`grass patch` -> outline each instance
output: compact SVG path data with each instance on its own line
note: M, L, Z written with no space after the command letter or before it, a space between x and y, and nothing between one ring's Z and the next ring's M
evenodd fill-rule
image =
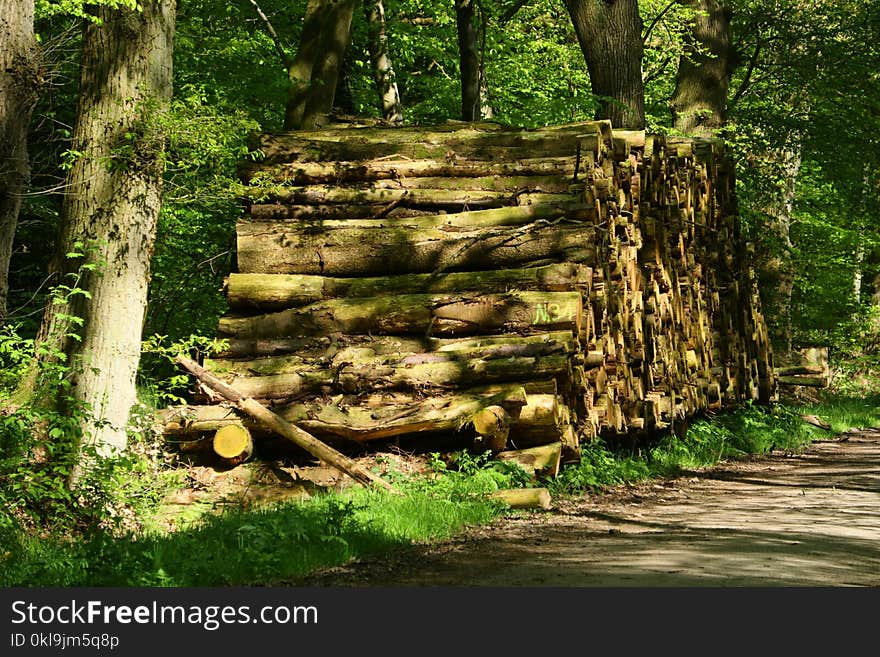
M3 537L6 552L0 553L0 586L185 586L260 585L298 578L322 567L331 566L412 543L447 538L469 525L485 524L506 510L503 505L484 499L483 493L523 483L524 472L507 464L490 463L486 458L464 456L453 468L436 459L431 477L395 477L401 496L373 489L354 488L338 493L325 493L308 500L248 511L236 510L206 516L192 526L170 534L147 533L116 536L103 530L70 539L59 536L36 536L10 531Z
M801 406L776 405L764 407L749 404L731 412L704 417L691 423L685 437L667 434L651 445L627 449L599 440L583 447L580 463L564 468L559 477L549 485L555 495L576 494L598 490L606 486L642 481L655 477L673 476L685 471L714 466L724 460L766 453L774 449L796 450L813 441L854 428L880 427L880 398L860 398L829 395L819 403ZM816 415L832 425L832 430L825 430L805 422L800 416L807 414Z

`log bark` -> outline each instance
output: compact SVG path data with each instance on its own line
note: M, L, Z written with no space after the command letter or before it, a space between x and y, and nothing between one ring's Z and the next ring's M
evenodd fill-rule
M175 358L176 363L183 367L210 389L236 405L240 410L256 420L263 426L300 446L315 457L331 465L364 485L375 485L390 491L394 491L393 487L381 478L295 425L288 422L261 404L246 396L222 381L190 359L180 355Z
M500 452L494 456L497 460L515 462L533 476L540 478L555 478L558 474L561 466L562 442L549 443L551 444L525 449Z
M570 358L564 355L494 359L471 359L409 364L378 359L371 357L358 360L350 353L350 359L331 368L324 365L302 364L293 372L240 377L226 376L244 394L259 399L295 399L307 395L333 391L354 394L369 393L381 390L414 389L449 389L466 388L484 384L524 381L549 377L567 377L570 367Z
M451 122L444 126L425 127L402 127L391 131L368 127L345 127L345 139L341 139L337 129L259 135L249 144L253 150L260 150L264 155L258 166L266 169L269 165L296 162L343 163L394 158L401 160L421 160L432 159L449 163L464 159L481 161L482 166L491 161L517 162L526 159L563 156L575 158L579 151L584 158L589 153L599 154L611 147L611 124L606 122L579 123L538 129L502 130L498 124L480 124Z
M338 278L308 275L258 274L232 273L228 280L226 295L229 306L237 310L279 310L339 297L360 298L381 295L401 295L460 292L464 290L479 290L487 294L513 290L569 291L590 286L591 268L573 263L559 263L542 267L475 272L462 272L443 274L422 274L386 277Z
M517 415L527 399L522 385L508 384L495 390L469 389L453 395L443 394L422 398L399 394L375 394L362 398L342 398L320 399L274 407L274 411L285 420L323 437L365 442L407 436L415 437L421 434L452 433L463 432L483 409L490 407L502 408L508 415ZM157 412L157 419L166 437L192 436L240 424L254 430L260 430L260 424L232 408L219 405L170 407Z
M513 509L540 509L547 510L551 508L552 504L552 499L549 491L545 488L526 488L522 489L512 489L496 491L487 495L489 499L501 502Z
M442 336L484 334L504 332L545 332L549 330L570 330L577 334L581 328L582 298L579 292L511 292L504 294L491 294L468 293L439 295L425 294L334 299L268 314L240 318L222 317L218 329L220 337L245 338L266 338L281 337L295 333L300 336L323 335L330 333L399 335L413 334Z
M325 233L307 234L303 226L293 226L240 222L237 229L239 271L243 273L304 274L331 276L377 276L454 271L504 269L519 266L538 266L555 262L596 262L595 230L586 225L536 223L519 227L459 227L452 224L445 228L411 228L375 221L375 227L349 227L335 228L331 223Z

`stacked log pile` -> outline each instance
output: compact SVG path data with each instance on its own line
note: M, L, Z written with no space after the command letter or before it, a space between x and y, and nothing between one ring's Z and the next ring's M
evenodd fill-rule
M204 365L245 395L270 404L282 417L321 437L363 441L457 432L497 452L560 443L563 461L577 456L579 442L597 435L662 429L697 412L751 399L768 402L775 394L772 357L745 246L738 235L733 171L716 141L675 139L612 130L609 122L590 122L532 130L460 122L433 128L346 127L260 137L261 161L242 170L251 192L248 210L237 225L238 269L228 280L229 315L220 319L219 336L228 339L228 349ZM211 403L166 410L165 433L176 435L212 431L243 420L231 410Z

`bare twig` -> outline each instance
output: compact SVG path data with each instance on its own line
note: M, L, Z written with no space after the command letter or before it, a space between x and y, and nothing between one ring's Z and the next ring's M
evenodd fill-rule
M266 26L266 29L272 40L276 50L285 66L289 68L291 63L291 60L283 46L280 39L271 22L255 0L249 0L255 10Z
M646 43L651 33L655 27L659 22L671 8L679 2L679 0L672 0L651 22L642 38L643 43Z

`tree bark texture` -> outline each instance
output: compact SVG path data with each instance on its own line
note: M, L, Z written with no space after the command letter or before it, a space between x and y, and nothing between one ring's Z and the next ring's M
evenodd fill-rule
M302 29L298 51L288 70L289 94L285 115L284 129L313 129L325 122L332 111L337 86L345 52L350 42L352 16L356 4L355 0L309 0Z
M141 11L101 7L95 10L101 24L87 22L83 34L79 104L72 146L80 154L67 177L68 190L64 200L59 249L52 267L58 280L88 292L70 297L65 304L47 306L41 331L42 342L66 355L73 369L75 398L88 408L84 426L84 443L94 445L101 456L117 452L126 447L129 412L136 400L135 377L140 355L141 335L157 221L161 203L164 139L163 128L156 120L170 100L172 85L172 49L175 13L175 0L143 1ZM71 324L69 316L81 317L82 326ZM82 257L68 257L76 251Z
M462 121L479 121L481 117L480 84L480 74L481 70L478 43L478 32L475 21L476 2L472 0L455 0L455 4L459 53L459 64L462 107Z
M383 119L392 124L399 124L403 122L403 111L398 86L389 51L383 0L364 0L364 11L368 27L369 47L374 77L382 111Z
M14 238L23 197L30 180L27 138L31 116L40 86L41 68L38 48L34 35L34 0L0 0L0 324L6 319L9 288L8 276Z
M644 95L642 76L642 58L643 52L642 27L637 0L565 0L586 62L591 81L592 91L599 104L596 114L596 119L610 119L613 128L642 130L645 126Z
M685 36L685 51L680 59L671 104L675 127L683 133L698 136L711 136L724 122L730 76L734 66L730 29L731 12L724 2L717 0L689 0L685 3L696 11L691 31Z

